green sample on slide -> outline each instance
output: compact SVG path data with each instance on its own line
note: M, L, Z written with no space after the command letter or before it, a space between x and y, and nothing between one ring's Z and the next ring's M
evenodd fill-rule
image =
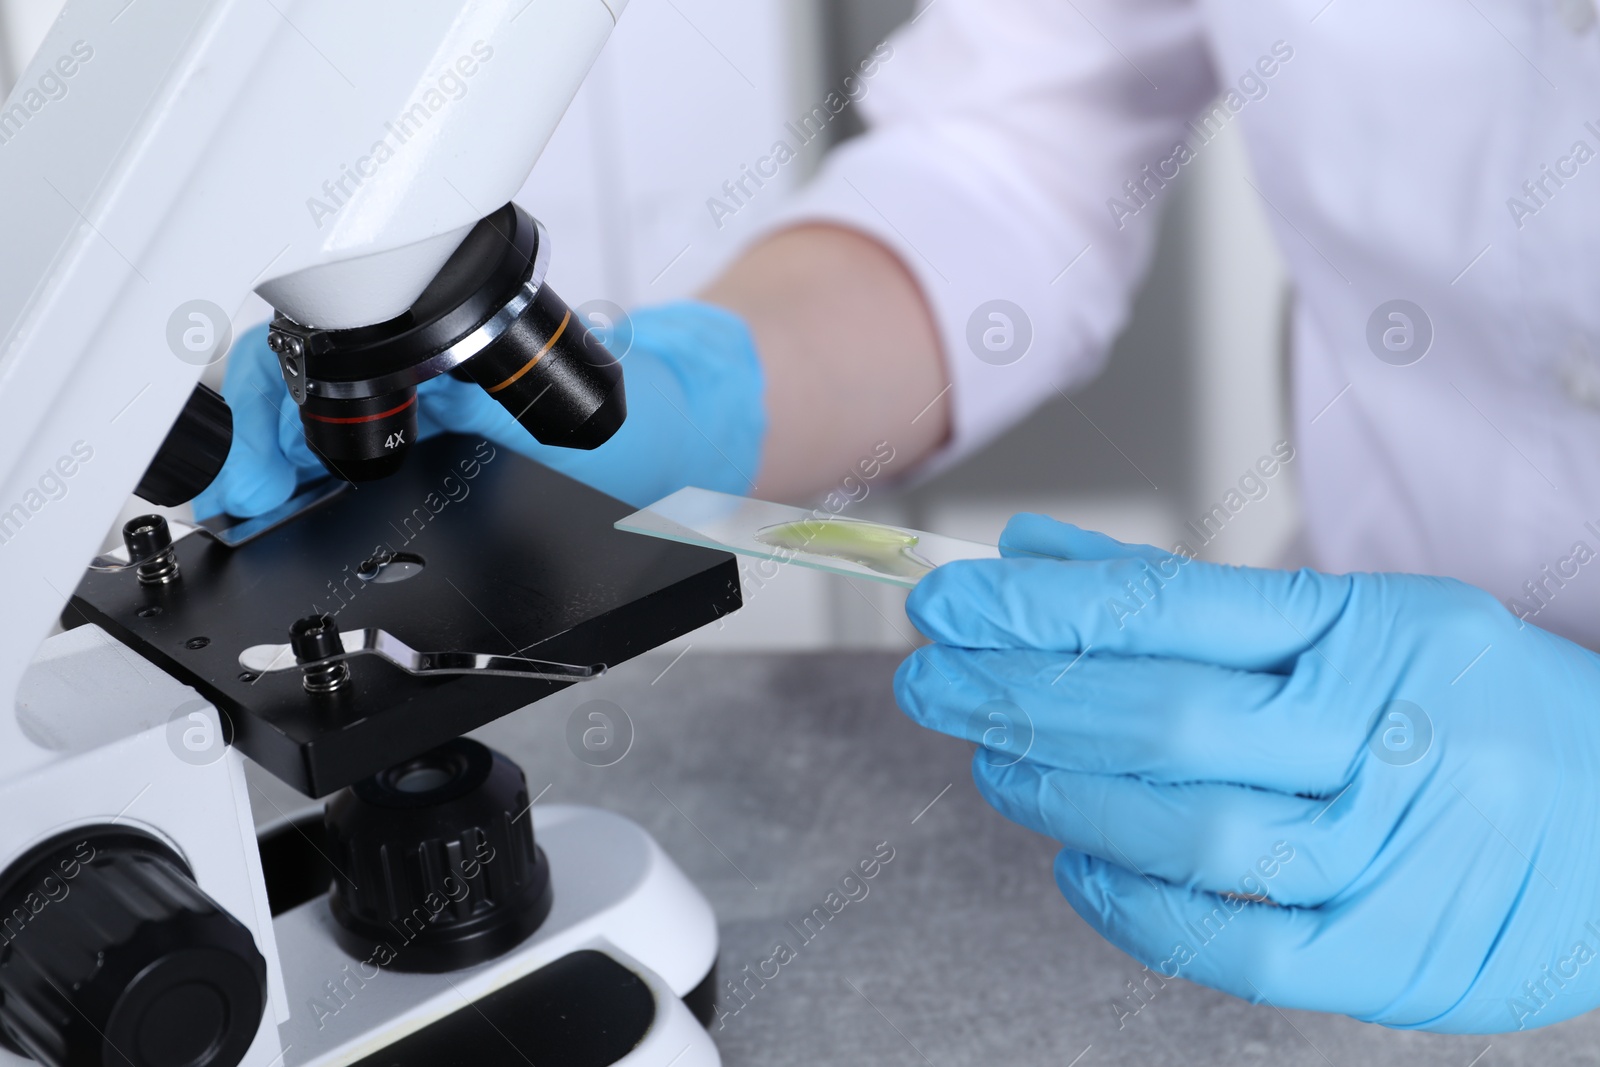
M764 529L756 533L756 539L774 548L843 560L867 567L882 575L916 580L927 574L935 566L914 552L922 538L908 531L865 521L834 519L810 519L786 523Z

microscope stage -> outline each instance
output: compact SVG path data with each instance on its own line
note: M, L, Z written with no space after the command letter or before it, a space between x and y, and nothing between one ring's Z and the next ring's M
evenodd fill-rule
M584 666L614 666L724 616L742 606L736 562L729 554L619 532L612 525L634 509L506 449L464 437L444 436L416 445L400 474L358 488L237 549L194 534L175 543L181 577L170 585L142 586L133 571L87 573L62 616L64 626L94 623L213 702L232 725L234 745L288 784L321 797L550 695L572 682L458 675L420 679L373 655L349 659L351 682L332 694L307 693L299 669L257 675L240 667L239 654L250 646L287 643L291 624L317 612L333 615L341 632L378 627L419 651L478 653ZM364 572L363 563L392 556L393 563Z

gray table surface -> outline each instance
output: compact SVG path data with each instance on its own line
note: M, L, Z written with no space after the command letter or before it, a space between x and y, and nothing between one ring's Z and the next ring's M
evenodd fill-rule
M1449 1036L1393 1031L1344 1018L1255 1006L1180 980L1171 982L1120 1029L1114 1008L1141 967L1095 934L1063 901L1052 880L1055 843L1006 822L982 801L970 780L970 746L917 728L893 704L890 679L899 657L882 654L753 655L691 651L678 658L653 654L493 724L475 735L520 761L541 800L592 804L620 812L645 826L710 898L721 920L723 977L768 957L779 939L796 948L797 955L714 1034L727 1064L858 1064L942 1067L970 1064L1308 1065L1398 1064L1449 1067L1600 1063L1600 1013L1555 1027L1508 1036ZM568 721L581 704L609 700L625 710L634 727L633 745L621 762L600 769L580 761L568 747ZM802 945L791 929L883 841L894 849L894 859L810 943Z

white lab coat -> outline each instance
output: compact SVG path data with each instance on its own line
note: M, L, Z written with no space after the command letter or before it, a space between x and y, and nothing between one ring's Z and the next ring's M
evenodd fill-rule
M1293 412L1309 552L1321 569L1425 572L1460 577L1514 603L1537 624L1600 646L1600 33L1592 0L934 0L872 73L862 105L874 131L840 150L786 219L821 218L864 229L897 250L919 280L939 319L952 381L953 455L975 448L1054 393L1090 377L1122 323L1153 243L1155 217L1209 134L1200 113L1223 91L1209 126L1241 125L1257 186L1295 284ZM1035 333L1028 356L1008 366L977 359L967 337L973 311L998 297L1023 308ZM1432 322L1432 349L1407 366L1405 321L1385 318L1376 335L1403 350L1380 360L1367 340L1375 310L1396 298L1414 302Z

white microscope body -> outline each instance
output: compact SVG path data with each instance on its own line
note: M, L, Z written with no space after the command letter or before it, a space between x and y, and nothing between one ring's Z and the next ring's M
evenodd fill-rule
M474 225L517 193L611 31L627 0L71 0L0 113L0 208L6 220L0 271L0 587L7 593L0 652L0 715L0 872L41 843L69 831L113 828L146 834L182 858L200 889L248 930L267 965L266 1011L241 1062L261 1067L358 1063L577 949L597 949L641 976L658 1002L644 1040L615 1063L716 1064L712 1042L681 1001L713 967L717 932L709 905L643 831L612 815L580 809L539 810L537 833L551 860L557 905L537 934L507 956L444 977L391 973L351 980L352 959L331 940L327 904L319 898L272 917L239 754L227 749L210 759L182 760L173 737L217 724L217 711L188 688L88 624L45 640L102 539L193 390L203 368L176 356L169 333L195 324L185 310L200 300L235 315L253 291L300 324L337 330L387 321L412 305ZM42 1050L60 1063L167 1063L185 1044L148 1032L149 1047ZM0 956L29 953L26 927L37 915L0 916ZM47 910L83 887L61 870L28 907ZM28 1061L0 1050L0 1063Z

